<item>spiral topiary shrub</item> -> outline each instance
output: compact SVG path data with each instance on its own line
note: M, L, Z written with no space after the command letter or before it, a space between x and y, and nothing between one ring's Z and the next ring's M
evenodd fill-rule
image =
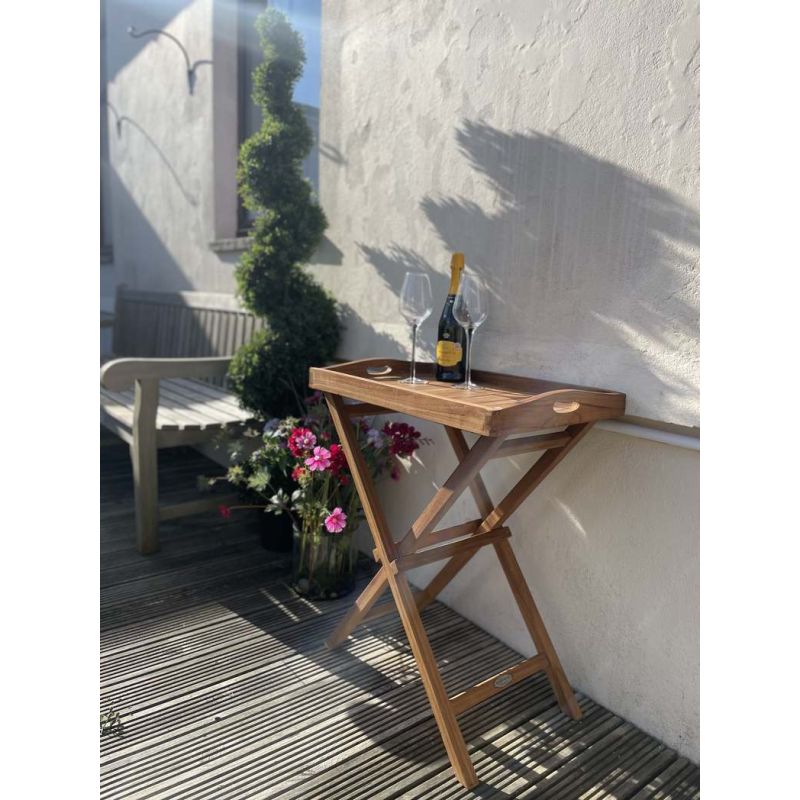
M299 106L292 100L293 88L301 74L305 59L302 40L281 12L269 8L255 21L265 58L254 72L253 100L263 112L262 127L242 144L239 155L238 186L246 209L257 212L250 249L243 256L236 270L238 292L246 309L266 320L266 327L236 353L230 369L231 384L244 406L265 418L282 417L298 411L298 400L307 394L308 367L328 363L333 358L341 334L335 301L303 268L320 242L328 222L302 172L302 162L312 146L312 133Z

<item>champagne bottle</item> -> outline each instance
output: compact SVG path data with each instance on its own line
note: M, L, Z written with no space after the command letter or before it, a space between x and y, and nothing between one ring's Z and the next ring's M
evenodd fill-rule
M440 319L438 327L438 337L436 349L436 380L441 381L459 383L464 381L466 363L465 332L455 319L453 313L453 307L464 266L464 253L457 252L452 254L450 267L451 273L451 279L447 297Z

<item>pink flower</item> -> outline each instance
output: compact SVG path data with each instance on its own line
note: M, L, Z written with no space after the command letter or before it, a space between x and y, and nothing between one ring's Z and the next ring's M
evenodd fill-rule
M316 444L317 438L310 429L299 427L292 430L288 440L288 446L292 454L296 457L303 455L311 450Z
M218 510L221 516L226 519L231 517L231 509L227 506L223 504L218 505Z
M329 467L331 463L331 452L327 449L321 446L313 447L313 455L310 457L305 459L305 463L311 471L323 471Z
M345 529L347 521L347 516L340 507L336 507L326 518L324 523L329 533L340 533Z

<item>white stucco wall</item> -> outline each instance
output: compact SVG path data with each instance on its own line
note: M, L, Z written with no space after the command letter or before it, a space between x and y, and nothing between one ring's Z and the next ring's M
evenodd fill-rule
M332 224L327 235L342 253L343 268L331 266L318 272L349 307L353 320L343 349L354 356L376 351L365 329L381 331L386 354L407 348L408 332L397 312L396 298L406 268L430 272L437 295L443 297L450 251L464 250L468 268L486 277L494 301L487 321L476 338L475 363L628 391L630 414L691 426L698 424L697 368L698 358L698 147L697 22L694 1L658 0L635 2L444 2L374 3L329 2L324 5L321 198ZM436 333L433 319L422 331L429 353Z
M321 200L329 219L332 257L313 271L344 304L347 326L342 356L407 355L410 336L397 311L397 297L406 269L429 272L438 301L443 303L450 251L464 250L469 268L485 276L493 297L488 320L476 337L475 366L626 390L629 414L681 425L698 426L698 8L694 1L646 0L636 3L477 0L473 3L330 0L323 8L323 89L321 103ZM698 453L595 430L512 518L513 542L571 680L580 689L694 759L699 759ZM443 595L446 602L526 655L533 650L492 553L482 551ZM437 444L421 454L427 469L382 490L398 537L454 465L444 435L427 427ZM496 500L525 466L520 458L510 465L492 464L484 476ZM450 524L476 516L470 498L449 513ZM424 349L432 355L436 322L432 318L422 330ZM430 566L413 577L422 586L435 568Z

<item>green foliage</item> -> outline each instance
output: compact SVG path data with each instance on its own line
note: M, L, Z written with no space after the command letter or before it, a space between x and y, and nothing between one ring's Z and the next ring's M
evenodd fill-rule
M237 488L241 500L245 507L263 507L267 510L271 510L263 505L262 500L273 495L276 490L292 490L293 486L290 476L290 455L273 427L268 423L263 431L250 429L244 432L244 437L259 440L259 447L248 448L249 452L242 452L238 436L228 444L228 454L230 463L226 475L209 479L213 485L222 480ZM294 425L299 421L295 416L286 419L288 425ZM288 433L281 429L284 439Z
M255 70L253 100L262 109L263 127L241 145L238 178L244 206L257 213L250 250L243 256L236 270L238 292L248 310L265 319L268 326L237 352L230 369L231 382L243 405L265 418L284 415L298 410L298 400L307 394L308 367L328 363L333 357L339 341L340 327L335 301L303 268L319 244L328 222L302 172L302 162L312 146L312 134L299 106L292 101L293 86L301 75L305 57L301 38L279 10L267 9L256 21L265 59Z

